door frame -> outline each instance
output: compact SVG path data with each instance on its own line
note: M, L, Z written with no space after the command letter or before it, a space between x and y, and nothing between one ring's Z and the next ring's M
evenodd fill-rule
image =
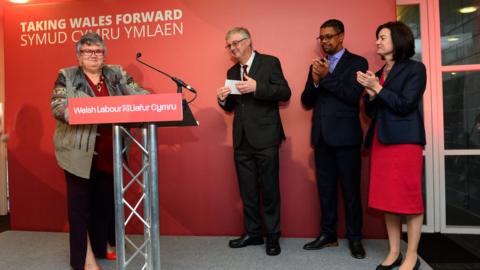
M446 224L446 194L445 161L445 156L455 156L480 155L480 149L470 150L446 150L444 146L443 80L441 75L445 72L453 72L480 71L480 64L468 65L454 65L442 66L440 19L440 0L396 0L397 5L420 5L420 19L422 38L422 60L427 69L427 88L424 96L425 124L427 139L427 144L424 151L425 161L426 183L426 223L422 228L422 232L435 232L465 234L480 234L480 226L454 226Z

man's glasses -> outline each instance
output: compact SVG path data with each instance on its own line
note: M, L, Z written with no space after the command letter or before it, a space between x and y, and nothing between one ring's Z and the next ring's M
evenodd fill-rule
M236 41L232 41L231 44L227 44L225 47L226 50L227 48L227 50L233 47L237 47L239 43L249 38L243 38L241 39Z
M94 54L97 56L103 56L104 54L104 50L100 49L93 50L89 49L83 49L85 50L80 50L80 52L82 55L90 57L91 56Z
M339 33L332 34L328 34L323 36L321 35L316 38L317 40L321 42L326 41L330 41L333 37L337 36L343 32L337 32Z

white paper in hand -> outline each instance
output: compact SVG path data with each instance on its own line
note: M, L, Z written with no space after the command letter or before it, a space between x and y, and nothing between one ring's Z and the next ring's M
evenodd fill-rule
M242 93L237 89L236 84L242 81L236 80L231 80L227 79L225 82L225 86L229 88L231 91L230 95L231 94L239 95Z

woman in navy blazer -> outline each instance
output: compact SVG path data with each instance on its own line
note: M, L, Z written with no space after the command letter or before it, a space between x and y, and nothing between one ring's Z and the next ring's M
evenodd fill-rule
M377 40L377 52L386 63L375 75L372 71L362 72L357 72L357 81L365 87L367 94L364 98L366 111L371 120L365 143L371 150L370 169L369 206L384 212L389 244L389 253L383 262L377 266L376 270L387 270L399 266L401 270L419 269L420 263L417 254L418 245L420 238L424 212L422 194L423 157L422 150L425 143L425 132L422 113L420 108L423 94L426 87L426 72L425 67L422 63L410 59L414 54L414 38L411 30L404 24L400 22L389 22L378 27L376 32ZM406 215L408 236L408 245L404 261L400 251L401 215Z

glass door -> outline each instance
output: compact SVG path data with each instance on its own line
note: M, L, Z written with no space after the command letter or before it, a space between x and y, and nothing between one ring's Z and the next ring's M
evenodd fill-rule
M439 41L436 51L440 63L437 77L440 83L438 105L440 113L438 117L441 132L438 134L440 138L438 147L440 175L441 231L448 233L459 233L480 234L480 9L480 0L460 1L440 0L433 3L439 19L435 30Z
M422 107L427 138L427 144L423 152L424 160L424 171L422 183L425 214L424 224L422 231L427 232L431 232L435 231L435 208L433 166L434 162L433 155L432 122L432 94L430 80L428 80L426 91L423 98ZM397 0L397 20L403 22L411 28L415 38L415 54L413 59L423 62L429 71L430 59L428 38L429 34L426 7L425 1Z
M480 0L397 0L397 18L411 27L416 37L417 58L426 65L428 80L423 102L424 116L427 138L427 144L424 151L425 169L423 184L426 215L423 232L432 232L480 234Z

